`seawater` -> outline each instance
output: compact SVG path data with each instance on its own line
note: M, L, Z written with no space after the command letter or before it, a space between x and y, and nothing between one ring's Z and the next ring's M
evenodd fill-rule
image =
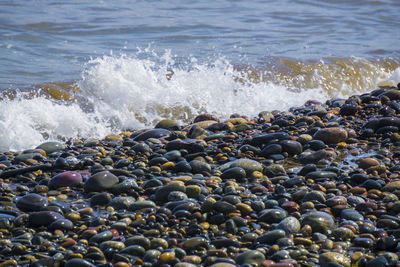
M152 126L162 118L170 118L186 123L199 113L208 112L226 119L232 112L255 117L261 110L285 110L293 106L299 106L309 99L324 101L330 98L341 98L370 91L381 85L395 86L400 80L400 22L397 18L400 10L400 2L396 0L374 1L357 0L337 1L325 0L247 1L13 1L5 0L0 2L0 89L2 93L0 104L0 151L31 148L46 140L63 140L76 137L102 137L109 133Z

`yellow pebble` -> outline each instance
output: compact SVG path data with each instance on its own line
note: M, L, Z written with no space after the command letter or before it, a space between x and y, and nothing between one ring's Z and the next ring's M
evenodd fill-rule
M159 260L161 264L163 264L167 263L171 260L175 258L175 252L165 252L161 254Z
M78 258L82 259L83 257L83 255L79 253L72 253L69 257L69 259L76 258Z
M79 210L78 209L79 214L83 215L87 214L85 215L89 215L93 213L93 209L90 207L86 207L88 208L83 208Z
M223 147L222 151L227 153L230 152L231 152L231 148L227 147Z
M254 178L258 178L259 179L263 178L263 174L262 173L258 171L254 171L252 174L253 179Z
M67 200L68 198L68 196L64 194L61 194L56 197L60 200Z
M341 142L337 144L337 148L341 149L346 148L348 147L347 143L343 142Z
M66 218L72 221L79 221L81 218L80 214L76 212L72 212L68 214L67 213Z
M161 170L168 170L174 168L175 164L174 162L168 162L164 163L161 167Z
M202 228L206 230L209 229L210 225L208 222L203 222L199 224L203 227Z
M49 196L48 199L49 202L55 201L57 199L55 197L51 196Z
M106 136L105 139L105 140L110 141L117 141L122 142L123 140L123 139L120 135L114 134L110 134Z
M18 264L16 260L10 259L11 260L7 260L1 263L0 262L0 267L13 266L17 266Z

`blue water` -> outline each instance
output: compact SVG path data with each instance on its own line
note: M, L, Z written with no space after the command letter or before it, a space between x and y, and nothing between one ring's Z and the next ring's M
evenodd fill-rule
M24 1L2 0L0 6L0 89L30 86L37 83L62 82L79 79L85 63L91 59L112 53L132 55L140 49L150 48L154 52L163 53L166 49L171 51L177 61L186 61L191 55L203 63L219 57L224 57L234 64L258 65L271 58L288 58L292 60L320 60L327 57L342 58L353 56L369 59L400 58L400 22L398 16L400 9L400 0L369 1L365 0L354 0L336 1L330 0L212 1L133 1L129 0L101 1Z

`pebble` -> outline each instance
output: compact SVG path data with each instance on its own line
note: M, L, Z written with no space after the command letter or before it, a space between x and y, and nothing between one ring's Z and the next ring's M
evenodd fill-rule
M313 139L320 140L327 144L335 144L344 141L348 138L348 134L346 130L342 128L338 127L333 127L329 128L324 128L319 130L314 134Z
M301 223L304 227L305 224L310 225L314 233L315 232L320 232L324 233L328 230L332 229L334 226L334 221L332 218L332 216L324 212L316 211L312 211L310 212L305 214L302 218Z
M155 128L157 129L152 129L144 132L136 136L133 140L136 141L144 141L151 138L156 138L156 139L170 135L172 133L168 130L160 128Z
M16 201L16 205L19 210L26 212L39 211L47 207L48 203L48 200L44 197L38 194L34 193L30 193L20 198Z
M325 103L310 101L299 107L294 107L285 112L273 111L254 118L244 118L237 114L224 121L211 114L200 114L192 125L182 125L170 119L161 120L155 128L133 132L113 133L102 139L74 139L67 142L45 142L36 149L0 153L0 264L19 266L207 266L349 266L350 262L355 266L395 266L398 262L398 243L400 220L399 141L399 124L400 101L398 89L382 89L345 99L329 100Z
M240 265L244 265L246 264L259 266L265 259L265 256L259 251L253 250L249 250L251 251L247 251L240 254L235 258L235 262Z
M325 267L332 266L331 263L339 264L339 266L351 267L350 266L351 262L350 259L343 255L343 254L335 252L328 252L321 254L319 258L319 264L322 266L320 267Z
M117 177L113 174L109 172L103 171L105 172L99 172L89 177L87 181L86 181L84 185L85 191L92 192L98 192L109 189L118 183L119 181L118 177Z
M73 171L66 171L68 172L63 172L58 174L51 178L48 185L50 189L56 189L60 187L71 187L78 186L83 180L81 174L77 172Z
M300 231L301 227L301 225L299 221L294 217L290 216L285 218L274 228L276 229L280 229L284 231L285 231L286 234L292 234L297 233Z

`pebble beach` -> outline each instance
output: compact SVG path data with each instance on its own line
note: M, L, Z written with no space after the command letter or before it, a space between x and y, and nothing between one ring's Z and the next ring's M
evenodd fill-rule
M34 148L16 152L4 152L0 154L0 266L64 266L68 267L113 266L171 266L180 267L203 266L223 267L238 266L258 266L283 267L298 266L347 267L398 266L400 251L400 161L400 88L379 88L371 92L342 99L333 99L322 103L311 100L300 106L284 111L261 112L258 117L250 118L242 114L232 114L229 119L223 120L211 114L199 114L188 126L169 119L162 120L153 128L110 134L101 139L91 138L46 142Z

